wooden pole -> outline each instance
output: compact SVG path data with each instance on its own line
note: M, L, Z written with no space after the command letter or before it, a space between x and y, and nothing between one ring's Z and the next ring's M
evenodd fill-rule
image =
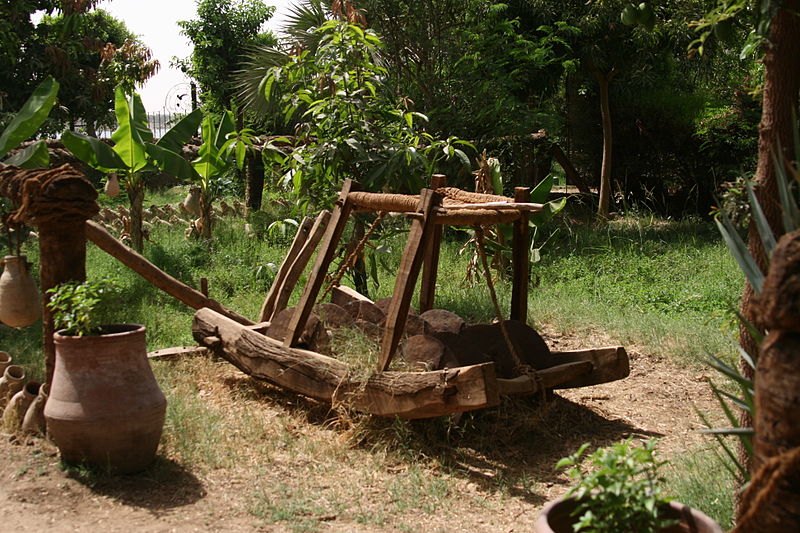
M395 352L403 333L413 292L422 264L424 252L427 248L433 233L434 223L433 209L442 201L440 195L431 189L422 189L418 209L423 218L413 220L406 247L399 268L391 303L387 312L384 335L378 365L378 371L382 372L387 369Z
M441 241L443 230L442 225L436 225L433 230L430 242L425 252L419 302L419 312L421 313L433 308L435 299L435 287L438 271ZM440 174L433 174L431 181L431 189L435 190L441 187L445 187L447 183L447 179L446 175Z
M510 318L525 323L527 322L527 312L529 277L529 218L527 213L522 212L520 219L514 222L512 246L512 290ZM515 202L526 203L530 201L530 188L524 187L516 187L514 196Z
M13 222L23 222L37 227L39 234L40 272L43 312L43 345L45 360L46 382L51 384L55 361L53 314L48 307L49 299L48 290L68 281L85 282L86 237L85 222L100 211L96 203L97 192L83 175L67 164L53 169L24 170L11 167L4 168L0 174L0 190L20 208L13 216Z
M313 220L309 217L305 217L301 223L284 260L275 276L269 291L262 305L259 315L259 322L267 321L274 315L275 303L284 280L288 272L307 238L313 224Z
M141 276L151 284L193 308L198 309L206 307L214 310L223 315L244 325L251 325L255 322L227 308L215 300L208 298L201 292L181 282L158 268L143 257L117 240L101 226L91 221L86 221L85 225L86 236L97 246L117 259L126 266Z
M358 184L348 178L344 183L329 221L327 229L315 261L314 266L306 284L305 289L296 307L295 312L288 326L289 333L284 341L285 346L290 347L298 342L324 281L327 270L335 255L336 249L347 222L352 208L348 198L350 192L358 189Z

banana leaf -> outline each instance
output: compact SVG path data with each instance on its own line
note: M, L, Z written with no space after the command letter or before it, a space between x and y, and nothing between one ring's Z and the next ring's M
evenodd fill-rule
M147 143L146 147L146 151L155 165L160 169L172 175L185 180L192 180L196 179L197 173L191 164L178 154L156 144Z
M5 160L4 164L16 166L24 169L41 168L46 168L49 164L50 159L47 144L43 141L37 141Z
M149 127L147 114L142 102L141 98L138 94L134 93L130 101L133 122L134 126L138 132L141 139L147 143L152 143L154 138L153 134Z
M23 141L34 135L48 116L56 100L56 96L59 89L59 83L49 76L41 83L37 87L20 110L13 118L0 136L0 158L9 152Z
M160 138L155 144L159 146L175 153L179 155L183 147L196 133L203 119L203 113L200 109L196 109L184 117Z
M147 156L144 142L139 131L136 127L131 106L123 90L119 86L115 92L115 113L118 123L118 127L111 137L115 144L113 149L124 163L126 169L132 174L144 168L147 164Z
M105 172L110 172L127 170L127 165L115 151L112 147L100 140L86 135L70 131L65 131L62 135L61 140L65 147L79 159L93 168Z

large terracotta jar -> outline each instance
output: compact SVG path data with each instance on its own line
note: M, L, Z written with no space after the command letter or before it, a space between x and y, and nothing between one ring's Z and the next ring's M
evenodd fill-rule
M48 434L60 450L62 460L68 463L85 463L119 473L133 473L144 469L153 461L158 446L165 418L166 400L157 383L147 360L144 326L134 324L102 326L105 334L81 337L65 335L62 330L54 334L56 357L53 379L44 412Z
M35 323L41 316L41 307L38 288L28 269L26 256L6 256L2 261L4 268L0 281L0 321L11 327L24 327Z

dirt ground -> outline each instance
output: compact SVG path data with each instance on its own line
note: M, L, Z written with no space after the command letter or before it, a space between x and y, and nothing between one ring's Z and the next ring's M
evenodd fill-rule
M708 387L706 370L681 366L630 347L632 374L623 381L587 388L560 391L516 430L487 435L470 434L508 423L506 404L470 420L475 427L462 429L462 439L446 470L434 473L447 481L446 503L430 509L413 505L399 518L398 507L384 516L388 489L395 480L418 472L412 461L386 462L367 476L357 463L370 460L370 448L332 459L326 464L299 464L296 455L274 453L262 468L227 468L193 472L167 457L159 456L157 467L135 476L94 478L60 467L56 448L40 439L21 444L6 436L0 443L0 531L29 532L68 532L317 531L445 531L513 532L531 531L539 509L548 500L563 494L570 484L566 476L553 470L554 463L587 440L600 447L627 437L660 437L659 450L666 457L710 444L697 430L701 425L694 408L716 413L717 407ZM267 491L277 486L294 488L296 497L309 499L309 495L329 495L357 489L349 507L317 514L310 512L281 519L273 512L271 520L254 513L251 498L255 486ZM221 386L205 392L207 399L223 401L229 387L248 388L264 412L291 401L297 409L314 408L271 387L255 383L228 364L218 364ZM585 346L587 341L545 330L544 334L551 348L562 349ZM344 442L337 428L308 416L308 431L320 432L321 438ZM428 462L418 482L425 485L432 468ZM591 345L614 344L598 335Z

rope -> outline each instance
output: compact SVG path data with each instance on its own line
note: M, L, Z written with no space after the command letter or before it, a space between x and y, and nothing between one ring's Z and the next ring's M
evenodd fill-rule
M768 459L759 469L753 477L742 498L742 502L750 502L748 509L738 522L732 533L744 533L754 531L765 531L770 530L770 522L765 521L765 516L780 520L780 516L775 516L773 507L780 506L779 500L786 489L785 485L795 483L800 473L800 447L795 447L781 454Z
M330 281L326 289L319 300L324 300L325 298L335 286L339 286L346 270L354 266L365 245L387 213L386 211L380 211L377 216L364 235L359 241L354 249L341 265L336 273Z
M100 211L96 203L97 193L88 181L68 164L52 169L37 169L25 170L14 167L7 167L0 170L0 194L11 199L20 206L8 219L15 223L31 223L35 225L72 218L86 220L90 219ZM66 180L82 182L82 187L70 186Z

